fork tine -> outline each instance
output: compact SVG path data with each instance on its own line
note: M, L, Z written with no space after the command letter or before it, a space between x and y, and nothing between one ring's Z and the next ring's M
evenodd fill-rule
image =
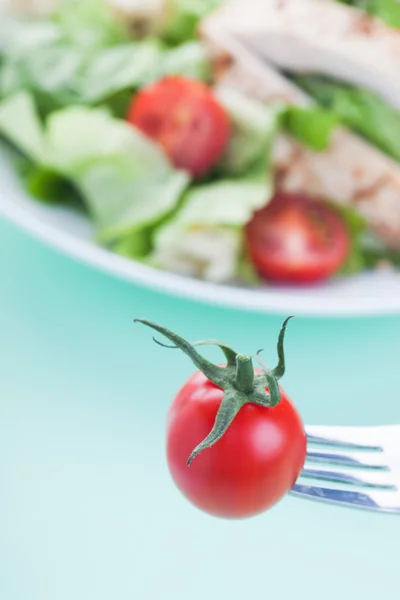
M306 428L308 443L320 443L335 446L341 446L345 445L349 447L358 448L362 448L366 450L382 450L382 438L388 428L384 427L365 427L313 426L307 426Z
M387 470L387 465L385 459L384 454L380 452L371 453L361 452L355 452L351 451L347 452L340 452L333 450L329 452L323 452L308 450L307 455L307 459L312 462L318 463L331 464L345 467L360 468L365 468L377 470Z
M369 445L364 445L360 443L352 443L341 440L323 437L314 436L307 434L307 439L308 443L317 444L327 445L335 447L341 447L345 446L350 448L366 450L375 451L380 451L383 449L379 446Z
M314 469L306 467L302 472L301 477L315 479L330 482L360 487L364 487L380 489L386 489L393 490L397 489L393 482L391 473L387 471L362 471L358 470L355 472L349 473L341 472L336 470L322 469Z
M400 502L397 495L390 491L384 492L379 492L363 493L355 491L348 491L312 486L308 486L297 483L292 489L291 493L292 495L319 501L357 508L381 512L388 512L400 514Z

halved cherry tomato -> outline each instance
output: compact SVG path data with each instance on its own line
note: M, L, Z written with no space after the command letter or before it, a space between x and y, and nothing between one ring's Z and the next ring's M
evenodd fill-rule
M200 177L209 171L220 159L229 140L230 130L230 122L224 109L214 97L210 88L201 82L181 77L176 76L164 78L142 90L134 99L128 113L128 121L162 146L175 166L189 171L194 177Z
M327 278L337 272L346 260L350 249L350 235L347 225L340 213L332 206L326 203L300 194L279 192L266 207L258 211L246 228L245 239L249 255L257 271L266 279L274 282L303 284L316 282Z

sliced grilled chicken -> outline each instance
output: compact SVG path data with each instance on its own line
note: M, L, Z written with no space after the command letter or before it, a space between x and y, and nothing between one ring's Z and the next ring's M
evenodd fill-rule
M340 3L320 0L231 0L210 18L233 34L249 48L281 69L319 73L334 77L370 90L378 94L395 107L400 109L400 32L387 26L381 21L359 10Z
M400 166L377 149L344 128L338 127L335 131L329 148L318 154L287 135L280 135L276 142L273 158L274 167L280 187L287 190L303 191L315 197L327 198L340 204L353 206L364 216L371 227L391 247L400 249ZM209 20L203 24L202 34L209 48L213 61L217 89L232 88L271 104L283 102L299 105L313 102L305 94L266 63L253 55L215 21Z

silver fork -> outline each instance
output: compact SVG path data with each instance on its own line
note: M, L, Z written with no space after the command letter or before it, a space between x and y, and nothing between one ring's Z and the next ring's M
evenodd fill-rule
M393 426L361 427L310 426L306 428L308 441L307 458L305 466L300 478L292 489L291 494L305 498L351 507L381 512L400 513L400 425Z

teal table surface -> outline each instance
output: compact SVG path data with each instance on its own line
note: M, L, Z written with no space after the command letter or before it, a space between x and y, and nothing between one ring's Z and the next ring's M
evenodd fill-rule
M183 354L158 348L151 340L151 331L132 322L134 317L148 318L174 329L191 339L214 336L249 354L264 346L266 362L275 362L275 343L282 317L238 312L189 302L127 284L75 263L38 243L6 222L0 222L0 600L234 600L307 598L313 600L398 598L400 517L337 508L287 497L270 511L254 519L231 522L212 518L192 507L175 488L167 470L164 453L165 414L175 392L194 368ZM400 422L399 317L356 320L295 319L287 335L287 372L283 384L308 424L383 424ZM212 349L208 356L218 358Z

